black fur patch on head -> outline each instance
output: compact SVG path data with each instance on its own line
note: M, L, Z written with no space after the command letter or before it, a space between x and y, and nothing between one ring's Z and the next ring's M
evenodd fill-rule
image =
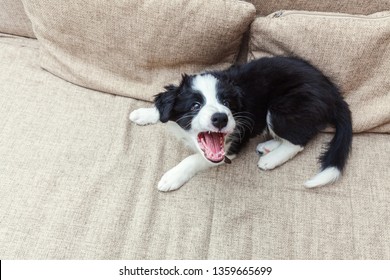
M199 112L205 101L201 93L191 88L192 80L195 76L189 76L185 74L182 76L182 80L179 86L170 85L165 87L166 91L156 95L154 100L156 108L160 111L160 122L174 121L180 125L183 129L188 130L191 128L191 121L197 114Z
M235 86L234 84L227 80L220 80L219 78L217 85L217 98L219 102L230 109L232 113L239 112L243 109L242 94L242 93L239 87Z
M175 100L177 96L179 91L179 87L173 85L170 85L163 87L167 90L154 96L154 103L160 114L160 121L164 123L170 120L172 110L175 103Z

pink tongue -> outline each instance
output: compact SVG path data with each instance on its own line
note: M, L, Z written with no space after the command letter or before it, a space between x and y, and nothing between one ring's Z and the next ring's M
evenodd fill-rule
M218 161L222 161L224 158L225 153L223 149L223 144L224 146L223 139L223 135L218 133L204 133L205 143L205 154L208 159L218 162Z

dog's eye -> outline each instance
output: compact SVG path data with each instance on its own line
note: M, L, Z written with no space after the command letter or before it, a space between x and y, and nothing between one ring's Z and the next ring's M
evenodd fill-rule
M201 104L198 102L194 102L196 103L193 103L191 107L191 111L198 110L201 108Z
M224 99L222 103L224 106L229 107L229 105L230 105L228 100L226 99Z

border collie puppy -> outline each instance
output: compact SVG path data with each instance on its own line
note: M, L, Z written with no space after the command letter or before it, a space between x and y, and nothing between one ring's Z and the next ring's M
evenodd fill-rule
M254 60L244 65L235 66L223 71L214 71L190 76L183 75L180 85L167 85L165 91L156 95L154 101L154 107L137 109L130 114L130 120L139 125L170 122L175 125L196 153L186 158L176 166L164 174L157 186L160 191L171 191L179 188L198 172L225 162L229 163L246 143L255 136L267 131L273 139L257 145L257 151L261 156L257 166L263 170L271 170L292 158L303 149L310 140L329 124L335 128L335 134L320 158L321 171L304 185L309 188L326 185L338 179L346 163L351 146L352 138L351 114L347 104L341 96L337 87L317 69L302 59L285 57L273 57Z

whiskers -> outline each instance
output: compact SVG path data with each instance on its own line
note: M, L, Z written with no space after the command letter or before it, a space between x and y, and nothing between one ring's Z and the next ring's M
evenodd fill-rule
M230 135L229 139L242 142L244 138L252 134L254 129L255 122L253 118L251 113L247 112L237 112L233 113L233 117L236 123L235 131ZM193 118L197 115L197 112L189 112L174 121L179 124L179 126L186 130L190 129L192 122Z
M237 112L233 114L233 116L236 122L236 128L235 132L231 135L231 139L233 140L237 140L241 143L247 132L249 131L249 135L252 134L254 128L255 122L251 116L253 116L254 115L248 112Z
M188 113L187 113L175 121L177 123L184 129L186 130L189 129L190 126L193 118L196 114L195 112L190 112Z

